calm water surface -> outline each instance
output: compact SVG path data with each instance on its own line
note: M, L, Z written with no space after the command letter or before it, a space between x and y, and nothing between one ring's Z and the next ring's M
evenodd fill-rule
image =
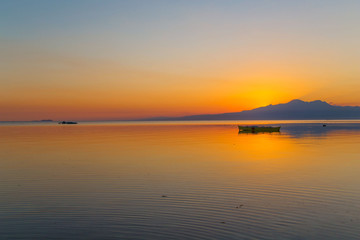
M123 123L110 122L104 123L81 123L77 125L58 125L54 123L0 123L0 239L360 239L360 121L331 121L324 129L321 121L261 122L282 126L281 133L261 134L238 134L237 122L225 122ZM247 121L246 124L260 123Z

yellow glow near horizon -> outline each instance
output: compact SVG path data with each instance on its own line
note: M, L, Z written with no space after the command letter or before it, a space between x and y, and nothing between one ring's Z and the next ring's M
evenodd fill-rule
M81 1L67 4L48 1L19 4L9 0L0 18L3 25L0 46L1 63L0 70L0 121L9 120L63 119L86 120L109 119L129 119L160 116L175 116L237 112L268 105L288 102L293 99L312 100L321 100L340 105L360 105L360 95L356 93L360 86L360 69L357 64L360 60L358 45L360 34L358 28L360 4L347 2L330 3L325 6L315 2L263 3L262 7L253 1L234 1L209 4L186 2L176 4L169 2L144 2L140 5L130 0L123 6L122 1L109 3L91 2L84 8ZM142 14L131 14L133 10L139 10ZM94 12L98 13L93 18L88 15Z

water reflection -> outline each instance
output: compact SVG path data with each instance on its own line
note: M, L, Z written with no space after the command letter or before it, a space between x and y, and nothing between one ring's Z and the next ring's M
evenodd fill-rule
M0 216L2 220L0 238L44 238L155 239L213 238L222 239L324 238L328 239L359 238L360 211L359 160L360 128L358 123L329 124L324 129L320 123L282 123L281 133L251 134L238 134L236 123L188 124L106 124L102 123L73 126L46 125L0 126L0 190L2 194L0 201Z
M360 132L360 124L355 123L349 124L350 123L344 124L346 123L340 124L326 124L326 127L324 127L320 124L316 123L317 124L283 124L281 130L285 133L294 137L319 136L324 136L333 134L335 135L340 132L344 134L359 134Z

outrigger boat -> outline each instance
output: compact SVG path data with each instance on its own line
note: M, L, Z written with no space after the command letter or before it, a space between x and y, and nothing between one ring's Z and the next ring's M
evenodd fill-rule
M79 124L77 122L65 121L61 121L63 122L59 122L58 124Z
M278 132L280 131L280 127L276 127L258 126L238 126L239 130L239 134L240 132L249 133L267 132Z

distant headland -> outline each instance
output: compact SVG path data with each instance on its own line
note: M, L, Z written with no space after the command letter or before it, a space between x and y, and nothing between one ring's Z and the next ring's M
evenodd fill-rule
M141 119L137 120L148 121L164 121L209 120L311 120L350 119L360 119L360 106L340 106L332 105L324 101L318 100L308 102L296 99L289 102L275 105L270 105L249 110L238 112L215 114L210 114L194 115L178 117L157 117Z

